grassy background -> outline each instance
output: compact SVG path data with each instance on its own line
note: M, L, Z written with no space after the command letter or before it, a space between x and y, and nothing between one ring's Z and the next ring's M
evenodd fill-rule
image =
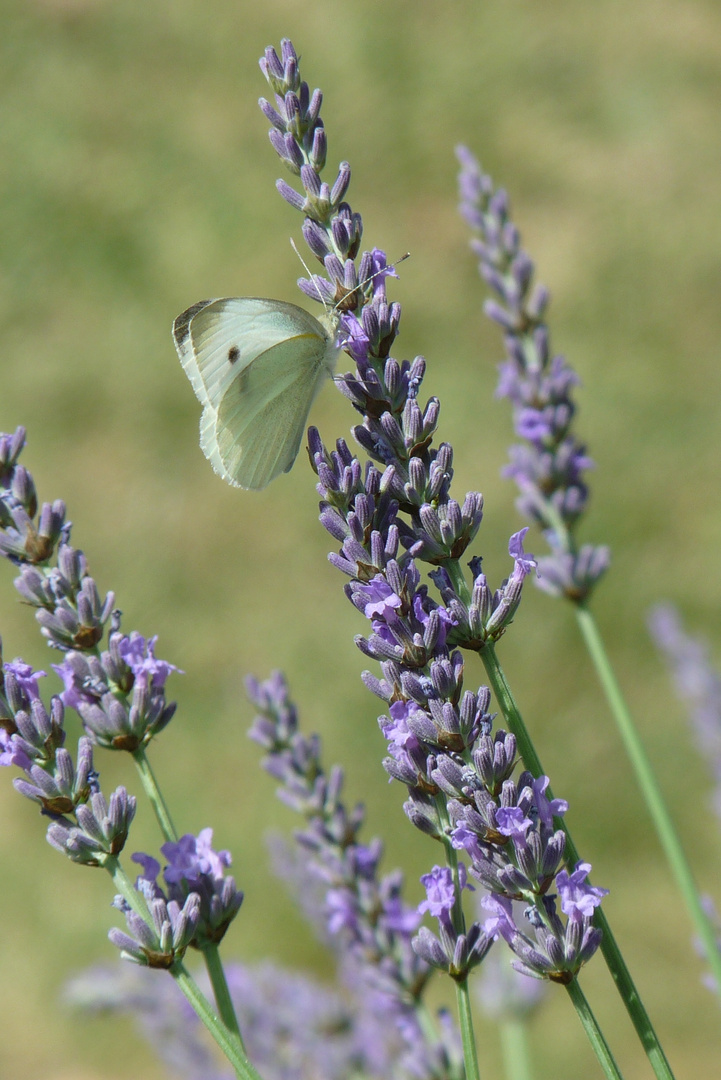
M401 813L402 791L382 773L376 702L362 688L352 635L363 629L326 560L328 541L317 523L313 477L304 462L259 495L232 491L213 475L197 446L198 405L176 359L169 334L173 316L201 296L247 294L295 299L299 268L287 236L299 237L300 217L280 201L272 183L280 172L254 101L265 90L256 62L264 47L289 34L302 54L305 79L324 89L330 168L343 158L353 163L352 205L363 213L368 244L413 254L391 289L405 310L397 355L429 358L425 390L443 400L441 433L456 447L456 493L483 489L487 516L478 541L493 580L508 572L507 536L519 526L510 485L498 478L511 432L507 406L492 399L500 336L480 316L482 292L456 211L454 143L465 140L510 193L525 243L553 292L552 333L583 377L580 424L598 464L585 538L613 544L614 568L597 596L596 611L700 881L713 890L721 854L717 821L707 815L709 781L643 626L647 606L661 596L678 600L690 624L712 636L719 629L721 518L718 497L721 287L721 8L708 0L619 0L479 3L462 0L199 2L195 0L2 0L0 48L0 430L28 425L27 464L44 499L63 497L101 589L115 588L126 628L160 635L159 653L188 672L170 683L180 711L152 758L182 831L213 823L217 845L231 847L247 903L225 946L230 957L273 960L326 973L328 965L268 869L262 836L270 827L293 828L244 733L252 714L242 694L243 674L285 668L308 726L322 733L328 760L348 764L348 798L367 801L370 830L387 839L387 864L407 871L409 898L420 898L419 876L437 856ZM679 1078L716 1076L718 1006L703 987L689 929L567 609L531 589L499 653L557 791L571 801L570 823L597 882L613 889L605 907ZM123 1023L81 1020L56 1004L64 977L93 961L113 959L109 881L65 862L45 844L34 808L14 793L2 785L0 965L3 1005L0 1075L6 1080L122 1080L163 1075L151 1054ZM532 1026L540 1079L600 1074L560 988ZM600 959L582 980L628 1079L650 1075ZM27 611L16 604L9 565L2 571L4 652L45 667L51 660ZM330 442L353 422L342 397L327 388L312 416ZM139 785L123 760L100 757L104 788ZM479 1020L483 1075L498 1075L497 1035ZM158 839L143 813L130 848L154 850Z

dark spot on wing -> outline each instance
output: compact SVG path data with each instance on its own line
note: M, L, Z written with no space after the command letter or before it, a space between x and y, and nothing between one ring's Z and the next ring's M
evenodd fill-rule
M240 355L240 351L237 345L233 345L228 351L228 359L232 364L239 359Z

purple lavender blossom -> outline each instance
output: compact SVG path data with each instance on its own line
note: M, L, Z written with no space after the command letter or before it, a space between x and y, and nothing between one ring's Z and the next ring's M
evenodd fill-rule
M591 919L595 909L601 902L603 896L608 895L609 890L591 886L587 879L592 867L589 863L578 862L574 871L570 874L564 869L557 874L555 883L561 902L561 908L570 920L578 922L584 919Z
M38 684L39 679L48 675L45 671L34 671L32 666L17 658L15 660L4 664L5 679L7 684L7 675L12 676L21 694L26 695L28 702L39 699L40 695Z
M311 887L314 896L320 882L325 888L326 931L334 946L366 989L382 996L387 1018L402 1035L419 1076L429 1076L434 1063L446 1061L448 1051L440 1044L429 1044L415 1012L432 970L411 945L421 914L402 900L402 876L396 871L381 877L378 869L383 847L377 840L365 845L357 839L364 819L364 807L358 806L349 812L341 801L343 773L337 765L326 775L320 760L320 741L317 736L305 737L299 732L297 713L281 675L277 672L264 683L248 679L248 693L259 712L248 734L267 750L264 766L282 785L278 792L282 800L306 818L306 828L296 833L296 843L307 853L303 871L317 879Z
M132 859L143 868L136 886L153 887L155 896L183 905L190 894L198 896L199 910L193 943L198 948L209 942L215 944L221 941L242 905L244 894L236 889L233 877L225 875L225 869L231 865L232 860L229 850L216 851L211 847L213 831L206 827L196 836L187 833L176 842L166 842L160 849L167 862L163 873L166 889L162 889L157 880L161 869L158 861L145 853L134 853Z
M544 897L539 905L526 908L524 928L518 927L511 897L495 894L489 894L481 898L481 904L490 914L484 925L484 932L491 937L502 937L517 958L512 961L513 968L523 975L539 978L566 985L571 982L581 968L596 952L601 942L601 931L592 925L591 916L581 915L569 919L565 925L556 913L555 900L550 896ZM601 896L589 899L589 906L592 910L601 901Z
M414 949L429 964L444 971L454 979L465 980L472 969L484 959L492 944L492 937L483 932L479 923L472 923L467 930L460 923L459 914L461 910L460 892L465 888L473 891L474 887L468 883L464 864L459 861L457 871L457 885L451 868L435 866L431 872L420 878L426 890L427 898L419 904L418 912L427 912L438 920L439 937L435 936L427 927L421 927L413 942Z
M136 682L142 682L146 689L163 690L170 672L184 673L176 666L155 656L155 647L157 640L157 635L147 639L134 630L128 637L123 637L118 644L118 652L120 656L132 672Z
M525 579L537 561L523 550L524 529L509 539L513 571L497 590L491 590L476 555L469 563L475 580L469 589L460 562L475 539L482 520L483 500L478 492L468 492L462 504L451 497L453 450L447 443L433 446L441 406L433 397L422 407L418 398L425 371L424 358L398 363L390 354L399 327L400 307L386 299L386 254L377 248L361 253L362 221L346 201L351 169L343 162L332 187L320 179L328 149L320 115L321 95L300 80L297 56L290 42L283 41L281 58L269 48L260 65L275 95L273 104L263 99L260 106L272 126L270 141L303 190L279 180L280 195L304 215L303 236L326 273L298 283L308 297L335 305L340 314L341 338L357 369L335 380L362 418L352 434L369 459L364 466L341 439L329 453L315 428L309 431L310 458L318 477L321 522L340 547L328 557L347 578L346 596L370 623L370 633L355 640L362 653L381 664L382 679L366 672L363 680L389 707L379 723L390 744L385 770L409 790L404 810L415 827L448 845L448 813L458 847L467 847L473 874L499 892L532 900L545 912L546 894L562 862L566 835L547 822L552 813L530 773L512 781L516 742L503 731L492 740L488 688L464 691L461 647L479 652L502 636L516 615ZM318 746L299 737L280 682L266 687L251 683L250 693L263 714L250 733L268 749L267 767L282 783L281 798L318 824L300 838L318 858L331 887L332 928L361 935L357 892L345 893L333 879L345 862L329 843L328 780L317 771ZM422 927L412 945L430 967L442 967L460 982L491 944L476 922L467 932L459 896L454 902L454 919L441 918L439 939ZM524 429L547 442L562 416L524 414ZM573 946L555 946L563 979L578 958ZM441 599L435 599L421 578L420 563L435 567L430 577ZM571 476L587 463L574 443ZM567 931L557 917L549 938ZM363 880L352 860L354 889ZM356 844L357 819L347 841ZM330 834L337 845L337 825Z
M503 472L515 481L520 493L517 505L521 515L540 524L553 553L539 559L538 586L553 595L564 595L575 602L584 602L610 563L608 547L576 544L575 529L587 506L589 491L583 474L594 465L572 430L576 408L572 395L580 380L562 356L551 354L549 331L543 317L551 296L543 285L533 285L534 264L522 247L519 232L510 220L507 192L497 188L468 149L459 145L457 155L461 165L459 180L461 214L477 235L470 244L479 261L479 272L498 299L485 301L484 312L503 329L506 360L500 365L497 396L511 399L516 435L523 441L510 449L510 463Z
M154 656L155 638L146 639L135 631L128 637L116 631L110 635L107 649L98 656L73 650L67 652L61 664L52 665L66 687L61 695L64 704L76 710L80 716L86 731L93 741L107 748L133 752L148 743L167 726L175 712L175 703L166 702L164 689L166 680L171 672L183 673L175 665Z

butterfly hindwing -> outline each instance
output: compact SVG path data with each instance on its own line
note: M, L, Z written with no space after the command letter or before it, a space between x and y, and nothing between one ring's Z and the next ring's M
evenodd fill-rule
M311 404L325 375L328 339L314 332L285 339L258 357L228 389L219 406L216 425L218 453L225 471L239 486L256 489L264 487L279 474L290 469L298 453Z

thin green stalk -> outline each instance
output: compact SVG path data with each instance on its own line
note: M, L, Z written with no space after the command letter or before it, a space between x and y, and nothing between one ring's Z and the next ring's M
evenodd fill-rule
M218 948L217 944L208 944L202 949L208 973L210 978L214 996L221 1018L230 1032L236 1035L244 1052L245 1047L235 1010L233 1005Z
M248 1059L237 1034L230 1032L200 990L180 961L170 969L170 973L198 1016L209 1032L233 1068L239 1080L263 1080Z
M602 930L603 936L600 948L619 993L658 1080L673 1080L673 1074L654 1029L603 912L599 906L595 913L594 923ZM528 769L536 776L546 775L497 658L493 644L488 642L480 653L492 689L510 731L515 735L520 755ZM566 834L566 860L571 869L579 859L579 854L565 823L561 822ZM553 797L549 786L546 793L549 799Z
M152 921L145 897L134 888L116 856L107 855L102 863L103 867L110 875L114 886L138 916L152 926Z
M460 1030L464 1049L465 1074L466 1080L480 1080L479 1067L468 984L467 977L462 980L455 980Z
M533 1080L534 1073L528 1043L526 1022L519 1019L509 1019L502 1021L499 1025L499 1032L505 1080Z
M703 908L690 866L643 745L612 668L595 619L587 606L576 604L576 613L581 631L636 776L637 782L646 801L660 841L705 952L707 961L717 985L721 987L721 956L714 931Z
M178 835L173 823L168 809L158 785L144 747L140 747L132 755L136 764L144 790L152 806L162 833L166 841L177 841Z
M566 988L593 1048L608 1080L624 1080L590 1007L580 987L578 980L574 978L566 987Z

